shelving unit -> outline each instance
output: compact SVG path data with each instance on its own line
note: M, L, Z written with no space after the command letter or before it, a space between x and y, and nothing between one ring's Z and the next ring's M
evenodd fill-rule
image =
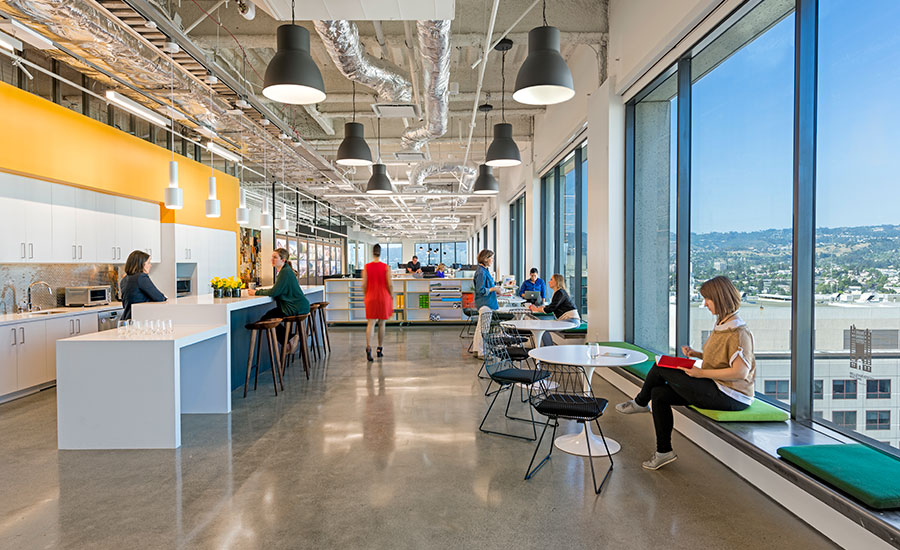
M395 313L393 321L401 323L458 322L463 320L463 309L464 294L473 292L474 284L472 279L404 279L393 279L395 306ZM361 286L361 279L351 278L325 280L325 300L329 301L327 317L329 323L356 323L365 321L364 299ZM433 315L439 316L440 320L431 321Z

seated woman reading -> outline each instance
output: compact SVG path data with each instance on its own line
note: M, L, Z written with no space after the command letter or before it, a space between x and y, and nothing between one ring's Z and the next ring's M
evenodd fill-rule
M548 286L553 292L550 304L542 306L535 306L531 304L526 304L530 311L534 313L550 313L554 315L557 320L573 322L573 326L579 326L581 322L579 312L571 298L568 294L565 287L565 278L560 274L554 274L550 279ZM552 333L546 332L540 345L564 344L565 342L562 337Z
M744 410L752 404L754 396L755 363L752 334L738 314L740 294L727 277L719 276L704 283L699 289L705 305L717 319L714 329L705 343L701 352L682 345L683 355L702 359L702 368L681 369L652 366L638 395L633 399L617 405L615 409L624 414L652 412L656 436L657 451L641 465L647 470L656 470L677 459L670 442L673 428L672 405L691 405L707 409L731 411Z

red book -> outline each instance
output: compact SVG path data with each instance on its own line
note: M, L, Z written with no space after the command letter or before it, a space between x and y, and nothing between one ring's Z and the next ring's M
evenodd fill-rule
M692 358L676 357L673 356L661 355L657 363L658 366L668 368L676 368L689 369L694 367L696 359Z

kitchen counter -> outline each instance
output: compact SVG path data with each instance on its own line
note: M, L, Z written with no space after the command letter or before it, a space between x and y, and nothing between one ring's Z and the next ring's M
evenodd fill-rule
M114 330L73 337L57 341L57 408L58 448L63 449L123 449L176 448L181 445L181 414L228 414L231 410L230 372L226 361L228 328L223 324L175 324L173 334L127 337Z
M26 313L0 314L0 326L46 320L50 318L65 317L114 310L123 308L121 302L113 302L104 306L80 307L61 307Z

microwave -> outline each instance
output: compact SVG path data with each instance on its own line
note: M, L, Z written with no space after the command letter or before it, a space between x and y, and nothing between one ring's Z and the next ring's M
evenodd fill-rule
M65 304L67 307L74 306L88 306L105 305L110 303L110 286L82 286L80 287L65 287Z
M191 278L178 278L176 281L176 293L177 297L181 297L190 295L192 290L192 282Z

